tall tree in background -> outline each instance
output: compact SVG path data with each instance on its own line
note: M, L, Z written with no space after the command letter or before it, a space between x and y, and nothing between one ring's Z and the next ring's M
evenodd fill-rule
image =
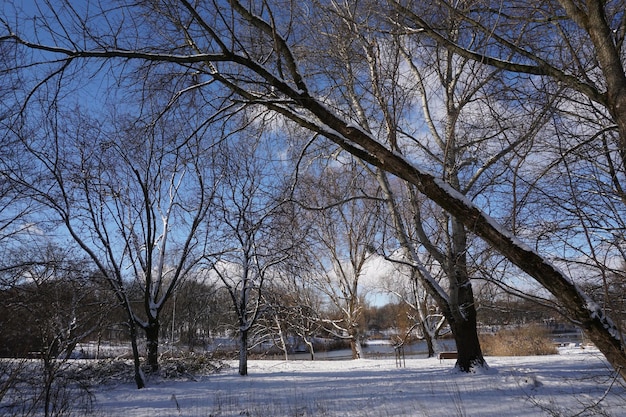
M262 122L253 118L249 128L258 132L259 136L243 133L232 137L230 142L222 144L224 181L218 192L215 223L210 226L216 230L216 243L223 249L218 256L205 256L212 268L228 291L237 318L239 346L239 375L248 375L247 364L251 330L262 312L263 289L267 282L277 276L279 265L288 259L297 243L298 235L290 226L292 213L288 204L283 201L283 179L279 174L284 169L281 157L281 144L276 137L276 142L260 140L264 127Z
M282 350L287 361L288 354L293 351L293 347L299 347L301 342L305 344L308 350L311 360L315 359L314 337L318 336L323 326L321 315L322 296L314 288L310 280L298 275L286 276L284 269L272 287L267 289L264 294L264 311L267 323L262 331L267 332L266 336L272 338L274 345Z
M394 264L394 272L382 282L382 290L398 299L407 309L407 319L411 323L406 328L406 333L400 336L399 344L415 336L419 339L426 341L428 357L432 357L440 351L438 340L444 329L448 330L446 317L441 312L440 306L431 295L433 289L428 287L439 281L440 277L429 268L434 262L430 257L420 258L418 266L412 258L412 254L404 248L394 253L384 257ZM398 231L393 230L393 241ZM447 308L446 303L443 308Z
M211 275L210 271L204 270L201 275L191 275L178 285L172 300L168 305L162 315L161 322L161 335L168 339L172 345L181 345L193 352L199 347L201 351L206 349L212 338L222 334L226 326L231 324L233 320L230 315L229 300L226 293L216 280Z
M292 217L289 226L292 234L299 236L298 243L298 249L291 252L289 258L281 263L271 283L271 287L264 293L265 314L273 323L268 326L274 328L273 336L278 338L276 345L286 349L289 336L299 346L300 341L305 344L310 355L310 360L315 360L315 351L314 338L318 336L323 327L322 316L323 293L317 289L319 285L315 278L319 277L317 269L317 259L313 254L315 250L315 226L312 219L317 217L318 212L303 208L303 202L299 201L290 206L297 214ZM303 190L303 196L308 195L307 191Z
M15 66L33 78L26 95L17 99L23 105L30 100L33 92L56 84L64 88L79 64L100 60L107 63L124 62L126 66L106 68L121 76L137 62L170 71L171 78L188 80L187 87L179 89L180 95L207 88L212 79L237 95L237 100L258 104L328 139L363 161L405 180L444 209L466 228L485 240L511 262L534 279L561 303L570 318L578 323L621 375L626 376L626 353L617 328L600 307L573 283L572 276L551 262L552 255L519 240L536 238L494 221L499 208L472 203L420 160L410 155L402 155L386 140L380 140L379 131L362 126L336 75L344 69L323 59L325 52L333 49L337 36L336 30L313 31L327 11L293 3L271 2L249 5L232 0L226 3L194 5L185 0L123 5L94 13L73 7L54 7L54 13L36 18L37 31L29 31L24 15L3 17L5 28L0 40L12 44L35 65ZM615 175L610 180L612 195L623 200L623 176L626 157L626 78L621 57L626 22L621 18L624 3L591 0L584 5L570 0L543 3L509 2L506 6L494 8L483 2L463 2L453 6L446 2L416 3L356 3L350 7L366 11L358 14L360 23L377 12L382 18L378 35L382 38L399 31L416 38L427 37L459 56L507 71L506 88L526 79L528 88L550 87L553 92L565 87L560 97L573 97L572 106L583 105L600 108L602 129L577 135L579 141L606 139ZM469 35L456 39L440 32L441 16L456 15ZM122 18L122 14L129 16L147 16L146 20ZM577 144L563 144L565 154ZM173 102L162 110L173 109Z
M364 334L363 321L364 305L368 288L364 281L373 271L368 263L375 255L370 249L382 226L381 206L375 185L357 162L348 156L346 160L341 160L328 167L325 174L302 189L304 197L311 208L317 208L311 213L314 237L308 252L315 263L312 269L317 273L312 282L328 301L327 310L334 315L323 320L327 331L336 337L349 340L353 359L363 358L361 343ZM320 180L325 182L324 186L319 185Z

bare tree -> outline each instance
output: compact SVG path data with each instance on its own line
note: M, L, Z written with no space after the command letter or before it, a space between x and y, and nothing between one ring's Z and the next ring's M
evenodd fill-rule
M230 142L223 144L224 183L218 191L216 209L219 213L213 226L217 233L216 242L222 249L219 255L205 257L229 293L237 319L239 346L239 375L248 375L247 363L251 332L262 312L263 289L267 281L278 275L278 266L289 257L297 236L289 229L290 215L287 204L282 201L282 184L274 175L281 171L281 163L271 145L260 140L252 134L241 133L232 137Z
M101 278L107 282L126 312L135 361L137 387L144 385L139 363L139 353L137 345L137 327L145 331L147 344L147 360L152 370L158 370L159 315L178 284L196 266L204 254L206 241L205 217L212 202L213 178L207 162L211 154L205 149L211 145L197 131L190 134L181 127L173 130L165 119L153 126L130 125L121 118L109 128L86 118L77 118L74 132L70 133L70 117L65 117L61 126L57 117L50 117L47 124L31 136L26 136L24 131L18 132L21 151L37 163L39 176L15 176L11 179L27 189L31 196L44 205L74 241L96 265ZM141 290L140 308L130 297L129 288L137 284Z
M311 360L315 360L315 351L314 338L319 335L322 328L321 309L322 302L320 294L308 285L306 283L310 281L302 276L298 276L297 281L286 287L290 294L283 299L282 298L281 303L284 307L286 315L286 324L290 332L302 340L307 347Z
M438 340L440 336L451 330L447 325L447 319L431 295L431 291L428 290L428 281L440 279L434 274L429 272L427 277L419 274L426 275L424 270L431 271L428 267L432 262L428 260L420 259L419 266L406 258L410 253L403 250L385 257L391 262L395 263L395 273L383 282L383 290L395 296L408 309L406 319L412 324L405 329L405 333L399 336L399 343L403 344L413 337L426 341L429 357L433 356L440 351ZM444 308L450 308L444 304Z
M381 41L372 33L358 25L359 14L343 8L337 11L357 39L367 59L373 94L377 102L381 120L375 129L367 128L380 134L382 124L390 148L428 167L447 184L470 200L479 199L495 187L502 187L501 172L506 170L507 161L521 145L531 141L546 122L549 106L538 97L526 105L534 110L524 114L534 114L532 123L520 130L514 126L520 121L519 114L500 108L497 88L503 83L501 70L486 68L475 62L411 35L403 35L400 30L393 39ZM405 252L404 261L415 264L413 274L436 301L454 332L459 356L457 366L464 371L484 364L476 327L475 303L472 286L473 273L479 269L472 262L475 242L471 233L456 217L440 211L426 210L428 203L422 202L415 187L407 183L403 185L407 191L393 189L384 171L373 172L385 194L399 244ZM441 18L440 29L456 39L461 22L453 16ZM408 121L403 114L414 107L421 109L421 115ZM372 110L359 112L369 116L360 118L360 126L371 126ZM424 251L432 260L430 269L419 259ZM354 95L354 107L368 102ZM386 41L385 49L379 44Z
M299 206L292 207L302 212L293 218L290 227L292 233L300 236L298 250L293 250L288 259L280 265L269 287L263 294L264 312L264 327L261 331L268 334L275 346L283 350L286 360L290 352L304 344L308 350L311 360L315 360L315 337L319 336L323 327L321 312L323 294L317 290L313 277L317 276L315 260L312 260L309 252L311 241L308 234L313 227L309 219L309 214Z
M382 226L381 206L376 194L376 188L366 173L359 169L359 165L348 157L346 161L339 162L320 179L327 184L324 188L317 186L317 179L302 190L310 206L317 207L311 214L315 234L308 252L315 261L314 270L318 272L312 283L328 300L327 310L335 315L324 319L326 330L335 336L349 341L353 359L364 358L360 340L364 337L363 312L367 289L363 282L368 272L368 261L376 255L371 252L372 243ZM367 195L368 189L372 195Z

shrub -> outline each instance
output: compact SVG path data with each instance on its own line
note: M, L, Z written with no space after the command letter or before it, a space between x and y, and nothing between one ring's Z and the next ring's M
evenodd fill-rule
M484 334L480 335L481 348L484 354L490 356L522 356L543 355L556 354L557 350L555 345L550 339L546 330L539 326L535 325L503 330L495 334Z
M220 361L215 359L212 354L201 354L190 352L186 354L182 353L177 356L172 356L162 355L160 361L160 373L163 378L189 378L193 379L197 376L207 375L217 373L226 366Z

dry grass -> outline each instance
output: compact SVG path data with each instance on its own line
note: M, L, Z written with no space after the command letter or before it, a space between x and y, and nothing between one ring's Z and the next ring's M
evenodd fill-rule
M554 344L549 338L546 330L539 326L532 325L513 329L502 330L494 335L486 334L480 336L480 341L482 350L485 355L492 356L521 356L542 355L557 354L557 349Z

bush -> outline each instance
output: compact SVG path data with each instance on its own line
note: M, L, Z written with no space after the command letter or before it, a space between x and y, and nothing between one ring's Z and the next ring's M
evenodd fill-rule
M547 331L542 327L534 325L511 329L503 330L495 334L484 334L480 335L480 341L482 350L485 355L492 356L527 356L557 354L557 348L548 336Z
M162 355L160 359L160 375L164 378L176 379L180 378L189 379L195 379L195 377L217 373L227 365L215 359L212 354L200 354L191 352L186 354L182 353L177 356Z

